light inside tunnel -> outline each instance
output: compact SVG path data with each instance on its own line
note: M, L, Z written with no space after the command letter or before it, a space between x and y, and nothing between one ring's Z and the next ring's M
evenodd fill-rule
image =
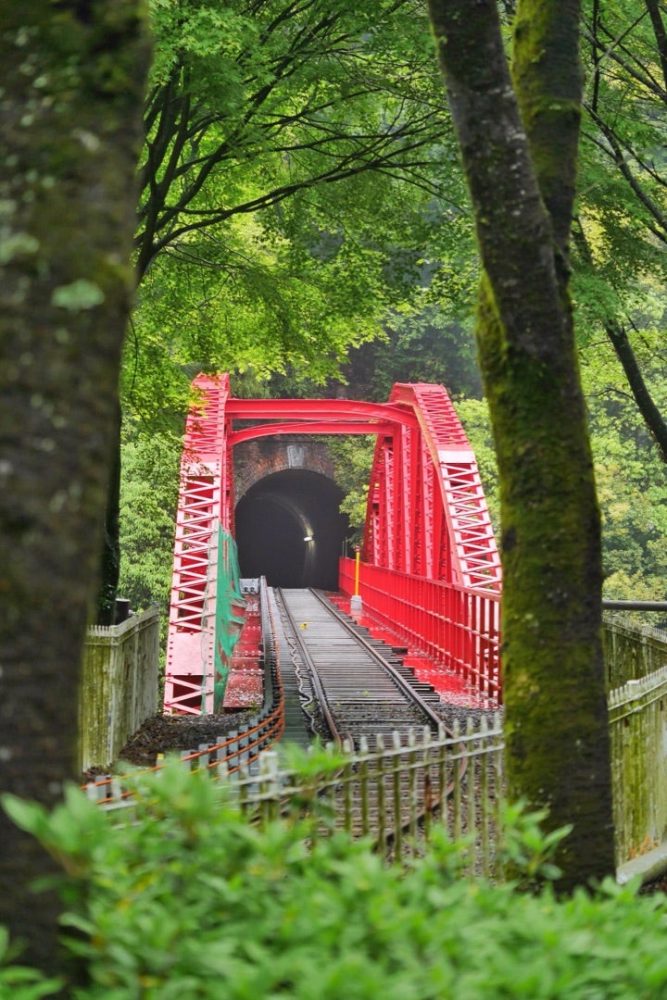
M339 505L343 494L333 481L318 473L301 469L290 469L267 476L255 483L239 501L235 512L236 529L241 575L245 577L266 576L269 585L287 587L314 587L335 591L338 585L338 562L348 530L347 517L339 513Z

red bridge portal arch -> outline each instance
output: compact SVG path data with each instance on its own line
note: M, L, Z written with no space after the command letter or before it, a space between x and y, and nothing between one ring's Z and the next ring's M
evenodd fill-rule
M497 700L499 693L497 651L500 562L474 454L444 387L430 384L395 384L386 404L342 399L237 399L230 395L229 376L199 376L193 383L198 395L188 414L181 467L168 642L164 710L175 712L212 712L215 698L216 624L226 540L234 531L234 493L232 454L235 445L254 438L284 434L376 434L377 440L370 481L362 558L362 594L378 615L408 635L445 666L464 673L476 687ZM341 589L350 591L350 560L341 560ZM239 421L254 421L253 426L238 427Z

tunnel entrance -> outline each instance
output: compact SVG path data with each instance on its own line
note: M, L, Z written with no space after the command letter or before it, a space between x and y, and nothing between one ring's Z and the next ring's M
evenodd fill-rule
M236 535L242 577L266 576L269 585L289 588L312 587L331 590L338 589L338 562L348 530L348 519L337 510L344 494L334 482L321 474L301 469L290 469L267 476L255 483L239 501L235 511Z

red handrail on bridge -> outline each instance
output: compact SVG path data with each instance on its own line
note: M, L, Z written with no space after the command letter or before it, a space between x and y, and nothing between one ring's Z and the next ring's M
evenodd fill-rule
M469 692L479 696L488 707L497 707L501 701L501 688L499 658L499 620L500 598L498 594L479 591L367 564L360 563L359 593L362 599L364 611L402 639L411 647L426 654L429 659L460 678ZM340 589L349 596L355 592L354 559L340 559Z

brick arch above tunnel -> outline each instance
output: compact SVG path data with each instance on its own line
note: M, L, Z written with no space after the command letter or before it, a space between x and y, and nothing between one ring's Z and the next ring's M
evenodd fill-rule
M240 443L235 447L233 457L235 497L237 503L247 494L248 490L265 477L291 469L315 472L335 482L335 470L327 443L315 440L305 435L286 435L273 438L261 438Z

